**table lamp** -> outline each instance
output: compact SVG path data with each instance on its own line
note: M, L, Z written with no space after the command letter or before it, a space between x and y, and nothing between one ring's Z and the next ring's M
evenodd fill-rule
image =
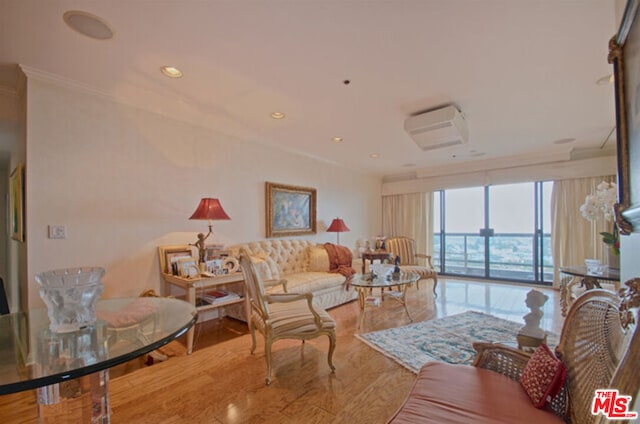
M189 219L194 220L208 220L208 224L209 230L207 234L199 233L198 235L198 239L193 245L198 248L199 258L199 263L205 263L205 255L206 251L205 246L205 241L212 233L212 220L230 220L230 218L221 206L219 199L213 198L202 198L197 208Z
M346 225L343 220L339 218L335 218L327 229L326 231L329 232L336 232L337 234L337 243L339 246L339 236L340 232L345 232L350 230Z

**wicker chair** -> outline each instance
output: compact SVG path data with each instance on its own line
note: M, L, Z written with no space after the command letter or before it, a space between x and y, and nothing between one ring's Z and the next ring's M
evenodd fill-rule
M402 271L413 272L419 275L421 279L431 279L434 281L433 290L434 295L436 295L437 282L437 274L433 267L430 255L416 253L416 245L415 240L407 237L394 237L386 240L386 249L395 257L400 256L400 267ZM418 263L419 259L426 259L427 266L422 266ZM417 287L419 287L417 282Z
M265 342L265 357L267 365L266 385L270 385L272 372L272 358L271 347L274 342L280 339L299 339L303 341L325 335L329 337L330 343L328 354L328 363L332 371L336 371L332 359L336 341L335 322L325 310L312 306L313 293L297 294L293 293L265 294L263 284L251 260L246 251L242 250L240 256L240 264L248 290L251 313L249 324L252 339L251 354L256 350L256 329L263 334Z
M580 296L572 306L565 321L556 353L567 368L565 385L550 405L551 413L534 409L533 404L510 403L507 399L502 412L489 411L496 414L514 414L521 417L538 414L534 422L555 422L559 416L564 422L582 424L607 422L602 414L595 416L590 413L596 389L616 388L622 394L636 396L639 386L637 366L640 359L640 337L620 312L624 307L619 308L620 298L606 290L591 290ZM451 387L440 387L432 389L440 392L455 388L456 382L455 372L471 368L445 364L434 367L427 364L421 371L411 394L389 422L397 423L410 422L424 412L424 418L419 422L435 422L428 418L439 405L425 393L425 383L429 372L449 372ZM473 366L492 371L518 381L530 357L527 353L500 344L474 343L474 347L478 352ZM468 422L487 422L504 421L505 416L491 417L484 415ZM474 399L479 406L493 397L491 392L476 394ZM457 387L456 392L463 399L466 387ZM445 421L449 422L459 422L457 416ZM456 406L447 405L455 414ZM512 390L522 390L518 383ZM640 304L640 297L635 297L635 302Z

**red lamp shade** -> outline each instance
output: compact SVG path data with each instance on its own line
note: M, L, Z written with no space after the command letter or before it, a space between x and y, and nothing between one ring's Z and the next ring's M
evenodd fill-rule
M329 232L338 232L338 233L342 232L351 231L350 230L346 225L342 219L338 218L332 220L332 222L326 231Z
M220 203L219 199L213 198L202 198L196 210L189 219L196 220L230 220L230 217L226 213L222 207Z

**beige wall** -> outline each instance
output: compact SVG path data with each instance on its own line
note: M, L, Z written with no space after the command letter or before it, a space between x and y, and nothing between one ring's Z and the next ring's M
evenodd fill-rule
M27 214L30 305L40 304L34 277L35 273L56 268L89 265L98 265L106 268L104 297L136 296L145 288L159 289L157 245L195 242L197 232L205 231L207 222L187 220L202 197L218 197L232 220L214 222L215 241L227 244L263 239L265 232L264 181L312 187L317 189L318 234L308 239L335 242L335 234L324 231L334 217L341 216L352 230L341 235L341 244L353 247L356 239L377 234L380 229L380 180L340 167L238 139L214 130L195 126L118 103L110 99L31 77L28 82L27 165ZM47 229L50 224L67 226L67 238L63 240L47 239Z

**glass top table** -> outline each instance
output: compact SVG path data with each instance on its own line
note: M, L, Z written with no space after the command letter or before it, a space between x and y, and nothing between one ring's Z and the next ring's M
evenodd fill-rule
M560 297L562 316L566 316L569 307L574 300L572 292L574 287L578 285L588 290L596 288L602 288L602 283L611 283L617 292L620 288L620 273L618 269L610 268L606 266L602 267L602 271L597 273L589 273L586 266L562 266L560 269L561 276L560 281Z
M349 284L355 287L358 292L358 297L361 313L358 328L362 327L365 314L365 309L368 304L377 306L384 297L390 297L402 304L410 320L413 321L410 313L406 305L406 290L420 279L419 275L411 272L402 272L395 276L389 275L387 276L373 277L371 273L363 274L355 274ZM372 288L381 288L380 298L372 297ZM389 288L389 292L384 290Z
M98 372L108 372L108 368L128 361L163 346L186 332L197 320L196 309L190 304L176 298L150 298L103 299L97 303L97 320L95 324L79 330L65 333L55 333L49 330L49 321L46 308L34 309L24 313L16 313L0 316L0 395L31 389L49 387ZM39 404L43 394L38 391ZM54 391L49 394L49 404Z

